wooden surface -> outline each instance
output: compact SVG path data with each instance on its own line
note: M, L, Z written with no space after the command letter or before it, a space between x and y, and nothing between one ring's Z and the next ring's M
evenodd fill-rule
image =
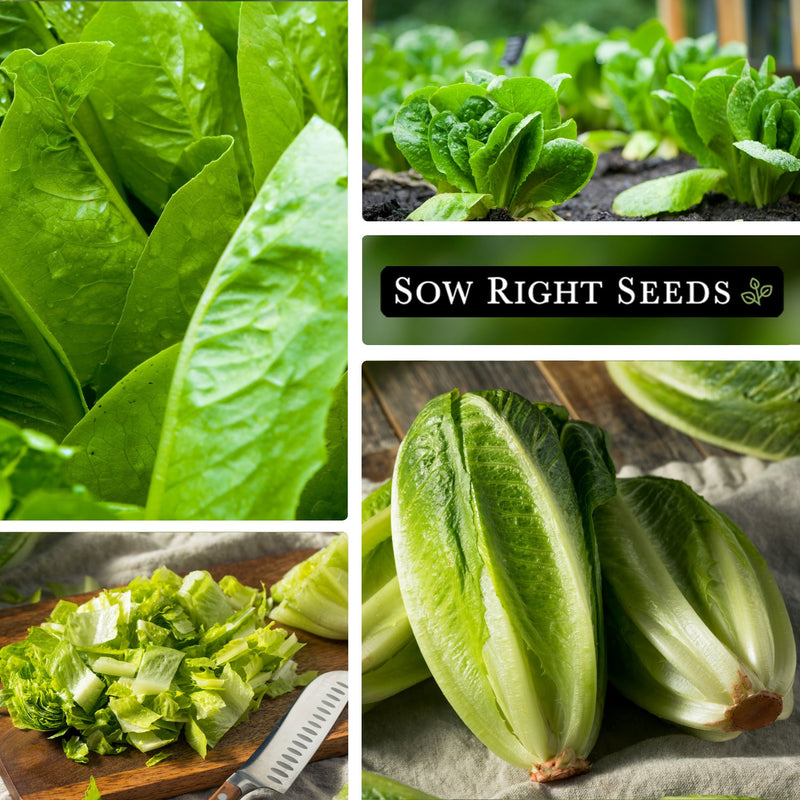
M104 800L161 800L192 791L217 788L255 751L296 698L300 689L272 700L265 697L259 710L228 733L204 760L182 740L168 747L173 757L152 767L144 766L150 756L131 749L118 756L100 756L91 753L89 765L78 765L64 756L60 741L48 740L44 733L16 729L5 712L0 718L0 773L14 800L81 800L92 774ZM292 566L315 551L307 549L210 568L210 572L216 580L230 573L246 585L272 584ZM331 641L297 630L298 639L307 643L295 656L300 671L315 670L322 672L347 668L347 643ZM0 612L0 646L25 637L28 627L42 623L56 602L52 600ZM315 756L314 760L347 753L347 718L343 715ZM82 602L93 595L88 594L69 599Z
M730 42L737 42L748 43L746 18L745 0L715 0L717 19L717 33L720 46L724 45Z
M685 16L684 0L657 0L657 13L659 18L666 28L668 36L675 41L687 36Z
M694 462L726 451L684 435L650 417L628 400L613 384L602 362L487 362L368 362L364 364L362 391L362 461L364 478L380 483L390 477L399 442L422 406L433 397L456 388L463 392L499 388L513 390L533 401L555 402L567 407L572 417L594 423L606 429L612 438L612 456L618 468L628 464L648 470L674 460Z

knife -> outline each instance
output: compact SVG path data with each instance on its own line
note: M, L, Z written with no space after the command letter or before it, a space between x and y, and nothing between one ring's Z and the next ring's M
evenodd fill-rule
M245 764L231 775L209 800L238 800L255 789L269 788L280 794L284 794L311 759L333 726L347 703L347 671L332 671L319 676L310 682L274 729Z

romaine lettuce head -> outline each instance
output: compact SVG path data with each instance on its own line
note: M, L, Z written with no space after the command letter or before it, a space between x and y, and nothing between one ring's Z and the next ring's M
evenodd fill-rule
M595 511L596 532L602 566L610 679L619 691L643 708L704 738L723 741L789 716L793 703L792 688L796 665L795 645L789 617L778 587L763 558L736 525L680 481L657 477L618 479L618 495Z
M271 598L276 604L269 613L270 618L284 624L331 639L347 639L348 633L347 617L348 611L348 542L346 534L340 534L327 545L309 558L296 565L278 582L271 587Z
M776 460L800 454L800 362L776 361L631 361L608 363L608 370L615 383L634 403L659 420L687 434L734 451L766 459Z
M434 796L379 774L363 770L362 775L362 785L361 800L438 800Z
M362 503L362 709L368 710L381 701L430 677L430 673L414 638L403 603L398 580L391 536L391 480L373 491Z
M393 477L391 529L400 588L413 633L434 678L456 712L479 739L501 758L530 771L532 781L547 781L583 772L598 731L605 682L597 565L591 529L591 509L614 493L613 468L607 455L605 437L595 426L565 421L564 409L535 405L511 392L499 390L461 395L454 391L431 400L417 416L399 450Z

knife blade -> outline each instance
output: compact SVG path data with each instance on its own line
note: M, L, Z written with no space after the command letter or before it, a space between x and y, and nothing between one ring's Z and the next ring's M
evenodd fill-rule
M332 671L319 676L310 682L274 729L245 764L233 773L209 800L238 800L246 794L256 789L269 788L279 794L285 794L301 771L309 762L332 728L347 703L347 671Z

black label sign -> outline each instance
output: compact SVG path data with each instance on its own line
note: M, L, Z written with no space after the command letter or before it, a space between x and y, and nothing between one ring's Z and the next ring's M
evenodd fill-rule
M659 267L645 266L623 267L562 267L490 267L480 266L406 267L388 266L381 272L381 312L388 317L779 317L783 311L783 273L779 267Z

